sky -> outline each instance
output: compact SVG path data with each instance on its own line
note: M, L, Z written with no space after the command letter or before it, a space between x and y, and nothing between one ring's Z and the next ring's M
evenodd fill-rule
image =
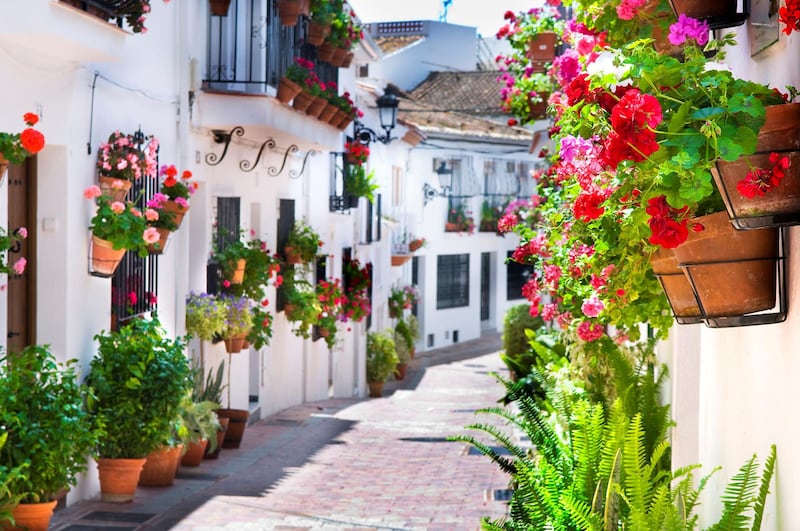
M447 22L454 24L477 27L480 35L484 37L494 36L499 28L504 24L503 15L508 9L515 12L525 11L544 2L533 0L452 0L447 12ZM442 10L442 0L348 0L359 18L364 22L416 20L438 20Z

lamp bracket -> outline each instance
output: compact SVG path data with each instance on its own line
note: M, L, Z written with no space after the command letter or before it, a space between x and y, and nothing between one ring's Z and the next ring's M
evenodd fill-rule
M214 138L215 143L220 144L225 143L223 151L219 156L214 153L208 153L205 158L207 164L213 166L220 164L225 157L233 136L234 135L242 137L245 132L244 128L240 126L236 126L229 132L217 129L211 131Z
M423 188L423 192L424 206L437 197L449 197L450 193L449 189L445 188L439 190L427 183L424 183Z

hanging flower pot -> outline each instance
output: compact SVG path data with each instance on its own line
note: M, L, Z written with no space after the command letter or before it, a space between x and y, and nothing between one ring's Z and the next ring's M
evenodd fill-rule
M329 42L325 42L318 48L317 55L318 61L329 62L333 56L335 49Z
M701 312L707 317L719 317L738 316L770 309L776 305L776 263L778 259L778 229L771 228L743 231L735 230L725 211L693 219L689 223L702 225L703 230L697 232L691 231L686 241L674 250L675 256L693 286Z
M113 275L126 252L126 249L114 249L111 242L92 236L89 250L90 266L90 275L107 278Z
M178 230L186 214L189 210L190 206L182 206L173 200L168 200L163 203L163 211L170 216L170 219L174 222L176 226L175 230Z
M150 254L160 255L164 253L163 252L167 244L172 231L169 230L162 227L156 227L159 235L159 240L155 243L148 245L148 250Z
M650 263L654 273L661 283L671 307L677 323L682 324L693 324L702 322L701 312L689 281L680 267L672 249L660 248L650 257Z
M354 52L350 51L348 51L344 56L342 59L340 66L342 68L349 68L351 65L354 58Z
M741 12L737 12L738 4L737 0L668 0L676 17L683 15L693 18L704 20L708 23L710 29L717 29L736 26L741 24L747 19L748 15L747 11Z
M212 16L227 17L230 5L230 0L210 0L210 10Z
M337 110L335 106L326 101L325 105L323 109L320 113L318 117L320 121L325 123L329 123L331 118L335 115L336 111Z
M98 183L103 195L107 197L112 201L124 201L129 191L132 186L132 182L128 180L112 178L114 177L98 176Z
M320 46L331 31L331 26L328 24L322 24L313 20L309 22L306 40L308 43L314 46Z
M733 162L717 161L715 171L711 170L716 184L722 193L728 212L736 227L740 229L800 224L800 103L768 106L765 125L760 129L755 154L743 157Z
M328 102L323 98L318 96L313 98L312 102L309 105L305 110L306 114L315 118L318 118Z
M295 26L301 13L301 9L303 6L303 0L278 0L277 4L278 12L282 25L287 26Z
M410 254L406 255L391 255L391 266L402 266L410 260L412 256Z
M333 51L331 58L328 62L333 66L338 67L342 67L344 63L344 60L349 51L350 50L340 47L336 47Z
M533 61L548 61L554 59L555 55L555 50L558 38L556 32L542 32L531 38L528 44L528 48L527 57Z
M529 95L528 97L529 115L531 119L537 119L542 118L546 115L548 100L551 94L542 94L538 96Z
M246 265L246 259L237 259L237 266L233 273L232 277L229 281L233 284L240 284L243 282Z
M283 103L288 103L298 95L302 90L301 86L285 77L281 77L279 81L277 92L277 99Z
M235 353L239 353L243 349L246 338L246 335L240 335L224 339L224 343L226 348L226 352L231 354Z
M296 95L292 103L292 105L296 110L300 111L305 112L314 100L314 96L304 91L302 91Z

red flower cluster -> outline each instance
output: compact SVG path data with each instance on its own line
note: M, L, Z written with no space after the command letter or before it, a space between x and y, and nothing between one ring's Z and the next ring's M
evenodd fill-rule
M367 162L367 160L370 154L370 151L368 146L359 142L346 142L345 146L346 154L349 162L361 165Z
M576 199L573 208L573 213L576 219L587 223L599 217L604 213L605 209L600 206L608 197L611 193L611 189L607 188L604 189L596 186L591 186L587 189L582 190Z
M757 196L762 196L772 189L778 186L785 175L784 170L788 168L790 164L789 158L785 156L781 157L779 153L773 152L769 154L769 162L773 165L772 169L753 168L748 173L745 178L739 181L736 186L739 193L746 197L751 199Z
M687 220L688 206L681 209L675 209L668 204L664 195L649 199L646 213L652 217L648 221L651 231L650 243L667 248L676 248L688 238ZM702 230L702 226L696 224L692 226L692 230L697 231Z
M800 32L800 0L785 0L785 6L779 8L779 23L784 24L783 32L788 35L793 31L797 31Z
M643 94L637 89L633 88L627 90L611 112L611 123L613 130L605 140L603 159L614 169L622 160L630 160L640 162L660 148L656 140L655 128L662 120L662 113L660 104L654 96L647 94Z

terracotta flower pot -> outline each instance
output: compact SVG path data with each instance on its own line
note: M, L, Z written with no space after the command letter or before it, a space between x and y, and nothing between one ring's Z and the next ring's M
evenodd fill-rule
M224 339L224 343L226 348L226 352L231 353L240 353L243 347L247 336L244 335Z
M140 474L146 460L145 458L137 459L123 459L99 458L97 462L98 467L102 502L123 503L132 501L139 480Z
M306 114L315 118L318 118L324 109L327 104L326 100L320 96L316 96L305 110Z
M229 8L230 4L230 0L210 0L210 9L212 16L225 17L228 15Z
M325 42L318 48L317 55L318 61L329 62L333 56L335 48L329 43Z
M277 4L279 16L281 20L281 24L285 26L295 26L301 13L301 9L303 6L303 0L278 0Z
M555 49L558 37L556 33L552 32L544 32L538 34L531 39L528 44L528 50L527 54L528 58L534 61L545 61L552 60L555 56Z
M349 50L345 48L335 47L332 56L328 62L333 66L340 67L344 64L344 60L346 56L349 52Z
M131 181L103 176L98 176L98 184L104 196L107 197L111 201L124 201L132 185Z
M15 522L15 526L8 523L2 523L2 530L8 530L47 531L57 502L58 501L54 501L38 503L19 503L11 512Z
M236 268L230 280L231 284L240 284L243 282L246 265L246 259L238 259Z
M715 17L728 17L736 13L738 2L735 0L669 0L676 17L682 14L692 18L705 19Z
M175 447L161 447L148 454L144 465L141 472L138 484L142 486L168 486L173 484L177 470L181 460L181 454L184 446L180 444Z
M163 210L176 225L175 231L179 229L184 218L190 207L188 206L184 207L180 205L173 200L164 201Z
M290 264L295 265L303 263L302 255L292 246L284 246L284 256L287 263Z
M325 105L318 117L319 121L326 123L330 123L330 119L335 115L337 109L333 105L326 101Z
M384 386L384 382L368 382L369 393L369 397L377 398L382 397L382 391Z
M344 55L344 56L341 61L340 67L343 68L349 68L351 65L354 58L354 53L349 51Z
M314 96L304 91L300 91L294 98L292 105L296 110L300 111L305 112L314 100Z
M217 444L216 448L212 451L209 450L210 446L208 447L204 456L204 459L217 459L221 451L225 437L225 434L229 426L229 419L218 415L218 420L220 424L220 428L217 432Z
M412 258L411 255L391 255L391 266L401 266L408 262Z
M288 103L298 94L302 91L301 86L286 77L282 77L279 81L276 98L283 103Z
M680 267L672 249L659 248L649 259L654 273L661 283L671 307L673 311L673 315L679 324L694 324L702 321L700 309L689 281Z
M221 409L216 412L220 418L225 418L229 419L229 424L226 431L222 447L226 449L234 449L239 448L247 425L247 421L249 417L249 411L237 409Z
M736 161L730 162L718 160L712 173L718 188L721 192L729 214L738 229L800 224L800 103L789 104L768 106L766 110L766 122L759 131L758 140L755 154L743 157ZM751 168L770 169L774 166L769 159L771 152L777 152L780 157L786 157L789 161L789 167L784 170L785 175L778 185L764 194L749 198L741 194L737 189L737 183L746 178Z
M322 24L311 20L308 25L308 30L306 40L308 43L314 46L320 46L331 31L331 26L327 24Z
M159 234L159 239L156 243L148 245L148 252L151 254L161 255L166 247L167 243L172 232L170 230L160 227L156 227Z
M530 118L535 119L543 118L546 114L548 104L548 100L551 94L547 93L544 93L539 96L540 101L535 101L533 97L529 95L528 98L529 114Z
M698 223L705 229L698 232L690 231L686 242L674 249L675 257L693 285L701 311L708 317L719 317L738 316L774 308L776 301L776 261L778 257L778 230L773 228L750 230L735 230L725 211L689 220L691 224Z
M200 465L209 443L208 439L202 439L199 441L189 443L186 452L182 457L180 463L181 466L191 467L195 467Z
M90 250L90 273L95 276L107 278L113 275L126 252L126 249L114 249L112 243L106 240L103 240L92 235Z
M406 375L407 367L408 365L405 363L400 363L396 366L395 371L395 378L398 380L404 380Z

